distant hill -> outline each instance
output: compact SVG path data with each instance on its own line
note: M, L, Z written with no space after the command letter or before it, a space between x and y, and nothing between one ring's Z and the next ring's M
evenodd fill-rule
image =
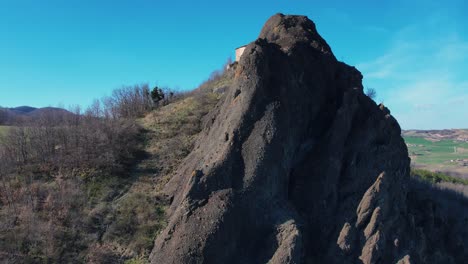
M451 140L466 142L468 142L468 129L445 129L441 130L402 130L402 137L420 137L430 141Z
M42 108L39 108L25 114L30 117L34 117L39 116L43 114L51 114L49 113L56 114L72 114L72 113L66 110L61 108L51 107L46 107Z
M38 108L27 106L19 106L21 107L9 108L5 108L8 110L15 113L16 114L27 114L34 111L38 109Z
M45 114L73 114L66 110L61 108L51 107L47 107L39 108L28 106L18 106L20 107L6 108L0 108L0 125L13 125L21 120L25 120L33 118L33 119Z

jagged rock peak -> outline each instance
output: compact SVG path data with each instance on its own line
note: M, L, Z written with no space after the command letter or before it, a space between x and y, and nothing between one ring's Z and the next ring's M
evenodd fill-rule
M333 56L331 49L324 39L318 34L314 22L309 19L305 16L289 15L285 15L278 13L270 18L265 24L259 36L260 39L266 39L268 42L278 44L285 50L289 50L296 45L301 44L309 45L322 53Z
M235 71L233 82L215 109L207 115L204 127L192 151L172 176L163 190L172 202L167 212L168 225L157 237L150 258L152 263L318 263L427 263L427 256L436 255L443 259L453 256L454 263L467 258L462 243L468 240L466 232L459 236L450 248L444 248L442 241L451 233L449 225L444 225L428 236L418 226L427 215L417 212L420 196L414 195L410 204L407 200L410 163L399 125L384 106L379 106L362 92L362 75L354 68L336 60L327 44L318 34L312 21L303 16L286 16L278 14L268 20L258 39L248 45ZM428 223L426 230L434 230L434 226ZM431 252L433 247L439 247L436 253Z

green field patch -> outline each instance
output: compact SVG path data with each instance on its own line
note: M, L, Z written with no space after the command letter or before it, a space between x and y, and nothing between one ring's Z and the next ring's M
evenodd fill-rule
M408 148L408 152L411 157L413 162L420 164L425 164L432 165L436 164L451 165L457 165L457 160L464 159L468 159L468 152L465 150L468 149L468 143L464 142L450 140L430 141L420 137L404 137L404 139L407 144Z

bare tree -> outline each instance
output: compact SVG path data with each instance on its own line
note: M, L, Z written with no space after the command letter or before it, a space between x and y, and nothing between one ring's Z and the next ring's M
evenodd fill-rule
M6 124L7 120L8 120L8 114L7 110L1 107L0 108L0 125Z
M370 87L369 86L366 90L365 94L370 98L374 100L376 96L376 94L377 94L375 89Z
M146 113L152 109L153 103L151 96L150 90L147 84L142 85L136 85L132 87L129 86L120 88L113 91L111 96L103 99L102 102L104 106L103 115L107 116L111 116L114 118L137 118L142 116Z

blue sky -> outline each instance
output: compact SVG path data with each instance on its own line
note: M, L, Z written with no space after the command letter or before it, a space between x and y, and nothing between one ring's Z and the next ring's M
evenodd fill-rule
M108 95L112 89L127 85L145 83L181 89L191 89L196 87L233 54L234 48L256 39L264 22L276 12L306 15L316 23L318 31L329 43L338 59L356 67L364 74L364 86L376 89L378 101L386 104L404 129L468 128L468 15L468 4L463 1L420 1L318 1L306 0L284 1L182 1L134 0L130 1L60 0L37 1L33 0L0 0L0 105L9 107L18 105L51 106L89 105L93 99Z

